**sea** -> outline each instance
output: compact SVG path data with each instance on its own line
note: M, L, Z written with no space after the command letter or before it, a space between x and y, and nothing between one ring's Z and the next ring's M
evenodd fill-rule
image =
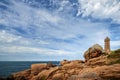
M61 62L57 61L0 61L0 77L5 78L3 77L7 77L13 73L14 73L28 69L30 69L31 65L31 64L40 63L51 63L59 66L59 63Z

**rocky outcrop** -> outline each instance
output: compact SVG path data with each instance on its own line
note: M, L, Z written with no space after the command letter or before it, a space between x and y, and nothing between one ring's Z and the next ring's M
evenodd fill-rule
M87 61L85 64L89 66L102 66L107 64L107 56L100 55L102 56L94 58L93 58Z
M56 66L51 63L45 64L47 63L43 64L32 64L31 67L31 73L32 75L36 75L40 72L44 70L48 69L52 67L54 67Z
M61 67L62 66L71 62L67 60L64 60L60 62Z
M47 69L47 64L32 64L31 67L31 74L36 75L40 72L45 69Z
M110 55L101 55L97 57L93 57L87 60L87 63L86 61L78 60L69 61L67 60L61 61L59 66L56 66L50 63L51 64L33 64L31 65L31 69L30 69L16 73L12 74L12 76L6 79L0 79L1 80L120 80L120 61L117 60L120 59L120 52L117 51L117 54L113 53ZM112 64L108 64L109 60ZM99 47L94 50L99 50ZM102 49L99 51L98 52L102 51ZM96 47L95 45L94 47Z
M71 79L74 80L102 80L102 79L97 73L93 72L85 72L87 71L84 72L77 75L73 75L70 77L70 80L71 80ZM74 79L72 79L72 78L73 78Z
M62 73L55 73L57 74L53 75L52 80L64 80L65 78L64 74Z
M96 44L91 47L86 51L85 50L84 57L86 61L87 61L92 58L98 57L102 55L103 49L99 44Z
M98 73L101 78L106 79L112 79L116 80L120 79L120 64L115 64L111 65L107 66L107 65L99 67L94 68L93 71L97 71L95 72Z
M12 74L10 77L11 77L11 80L30 80L31 76L32 78L31 73L31 69L27 69L29 70L26 70Z
M79 70L79 73L74 75L69 76L68 79L71 80L120 80L120 64L113 64L115 65L110 65L98 66L94 67L94 66L89 67L85 67L81 70Z
M70 62L63 65L62 63L62 68L65 69L69 69L78 68L82 68L84 66L82 64L85 62L81 60L75 60L71 61L68 61Z
M41 79L47 80L50 76L51 78L51 74L52 75L60 68L58 67L53 67L55 68L51 68L47 70L44 70L41 72L31 80L43 80Z
M48 65L44 64L40 64L36 66L35 64L30 67L32 68L21 72L20 72L13 74L12 75L12 79L10 80L112 80L110 79L115 80L119 80L120 78L120 64L107 65L106 62L106 60L107 56L101 56L99 57L95 57L97 58L90 59L86 62L79 60L69 61L69 63L63 64L59 66L53 67L48 67L50 68L45 67ZM37 71L38 74L34 75L33 72L37 73L36 72L37 68L40 71ZM36 69L31 69L34 68Z

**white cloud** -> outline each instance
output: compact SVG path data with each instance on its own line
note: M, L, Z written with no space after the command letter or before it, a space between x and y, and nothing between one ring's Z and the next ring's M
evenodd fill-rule
M13 53L11 54L18 53L33 53L42 54L53 55L57 53L57 55L68 55L72 54L72 52L68 52L63 50L54 50L43 48L30 47L18 46L0 46L0 51L3 53L11 53L9 54Z
M29 44L29 46L35 44L43 45L44 44L48 44L50 43L42 40L38 40L36 39L34 40L25 38L21 36L15 35L10 33L5 30L0 30L0 43L1 43L5 44L3 46L6 44L7 46L7 44L16 45L24 45L28 46Z
M14 26L20 27L28 33L28 34L39 37L43 36L46 37L51 37L61 39L68 39L77 37L77 35L81 35L90 36L89 33L91 33L91 35L94 35L94 33L99 32L100 29L102 33L104 29L108 29L107 28L101 29L106 26L106 27L109 26L103 23L93 23L88 21L82 20L81 19L77 20L71 17L64 17L55 13L51 13L45 10L34 8L31 7L23 3L18 3L14 1L11 2L15 4L11 6L10 5L10 9L16 13L19 15L6 11L4 12L8 12L3 15L3 17L5 17L0 19L3 20L8 23L7 26L13 27ZM61 1L61 7L65 6L66 8L66 4L67 4L71 3L67 0L67 1L62 0L64 1ZM34 34L30 33L33 31L34 31ZM31 27L34 30L30 30ZM3 23L1 24L5 25L6 25L6 24ZM99 26L104 26L102 27L97 27ZM9 15L10 17L7 16ZM9 25L10 24L12 25ZM27 27L29 28L26 28Z
M120 41L119 40L117 41L111 41L111 45L112 49L116 49L117 47L117 50L120 46Z
M49 12L44 9L39 9L31 7L30 6L26 4L21 2L17 2L13 0L9 2L13 3L12 4L12 5L3 4L2 2L2 4L7 7L10 11L4 10L0 12L1 16L0 17L0 23L6 26L20 27L20 26L24 28L24 27L28 27L34 25L38 27L40 27L40 25L44 22L49 22L53 24L57 24L60 19L61 18L55 15L51 15L53 14ZM44 26L43 24L42 26Z
M88 38L92 37L91 38L91 40L93 36L97 37L95 33L101 32L108 33L110 32L106 30L107 28L108 25L107 25L103 23L94 23L87 21L79 19L77 20L71 17L63 17L57 14L53 13L53 14L45 10L34 8L31 7L23 3L18 3L14 1L11 1L15 4L11 6L10 5L10 9L16 13L19 15L17 15L8 11L5 11L5 14L2 16L5 17L0 19L4 20L8 23L7 26L11 27L16 26L20 28L20 27L24 29L27 33L31 33L31 31L29 31L29 29L30 28L33 28L35 33L30 35L30 36L33 35L41 37L41 36L61 39L68 39L77 38L79 34L80 35L83 35ZM62 1L61 6L65 5L69 3L69 1ZM99 37L102 36L100 33L99 36ZM7 24L1 23L4 25L6 25ZM105 36L109 34L104 35L104 37ZM27 28L25 27L29 27L29 28ZM29 26L32 25L34 26ZM103 27L98 27L101 26ZM105 26L106 28L104 28ZM48 24L49 23L51 24ZM9 25L10 24L12 25Z
M20 38L21 40L21 36L15 36L11 34L6 33L6 32L7 31L4 30L0 31L0 42L2 42L11 43L19 40Z
M81 14L82 14L83 17L90 16L94 17L92 18L103 19L112 19L114 23L120 23L120 17L119 19L120 15L120 1L118 0L79 0L79 8L77 16Z
M71 9L71 6L70 6L71 5L70 2L68 0L64 0L59 3L60 7L59 7L58 11L65 11L65 10L67 11L67 10L70 10ZM66 10L66 9L68 9Z
M45 9L31 7L31 6L21 2L17 2L13 0L9 1L14 4L12 5L8 5L4 4L4 6L7 6L9 10L6 10L6 9L1 12L0 13L0 24L6 27L6 28L0 31L0 43L4 44L0 47L0 52L8 53L12 54L13 53L18 53L16 54L23 53L34 53L51 55L55 54L62 55L61 57L64 57L64 55L69 55L68 59L76 59L72 56L78 57L78 55L82 58L84 57L81 57L86 49L92 45L96 43L98 43L103 46L104 44L104 38L107 36L111 36L109 28L109 24L101 22L92 22L71 16L69 16L69 13L64 12L64 10L69 12L72 8L70 7L72 6L68 0L66 1L61 1L59 9L52 12ZM78 15L82 13L84 16L88 16L92 14L95 18L101 18L103 17L103 13L102 13L98 15L97 11L102 11L102 9L103 5L101 1L97 1L93 0L96 2L90 1L90 4L88 0L84 1L81 0L80 3L82 2L81 6L83 6L79 8L86 9L85 11L79 11ZM63 11L63 13L59 15L59 11ZM108 18L109 16L107 13L105 18ZM118 47L118 45L115 45L116 43L114 45ZM83 4L87 3L87 5ZM15 34L19 34L19 36L17 35ZM94 9L91 8L95 7L94 8ZM2 14L3 11L4 14Z

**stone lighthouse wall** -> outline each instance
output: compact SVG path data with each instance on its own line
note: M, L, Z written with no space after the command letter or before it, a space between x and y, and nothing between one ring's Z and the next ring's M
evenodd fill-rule
M110 52L110 39L108 37L104 39L106 40L104 41L105 43L105 51L108 55Z

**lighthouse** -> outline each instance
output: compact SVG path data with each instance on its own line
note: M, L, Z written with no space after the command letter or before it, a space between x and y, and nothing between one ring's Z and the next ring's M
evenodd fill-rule
M105 42L104 47L105 52L108 54L110 54L110 38L106 37L104 41Z

